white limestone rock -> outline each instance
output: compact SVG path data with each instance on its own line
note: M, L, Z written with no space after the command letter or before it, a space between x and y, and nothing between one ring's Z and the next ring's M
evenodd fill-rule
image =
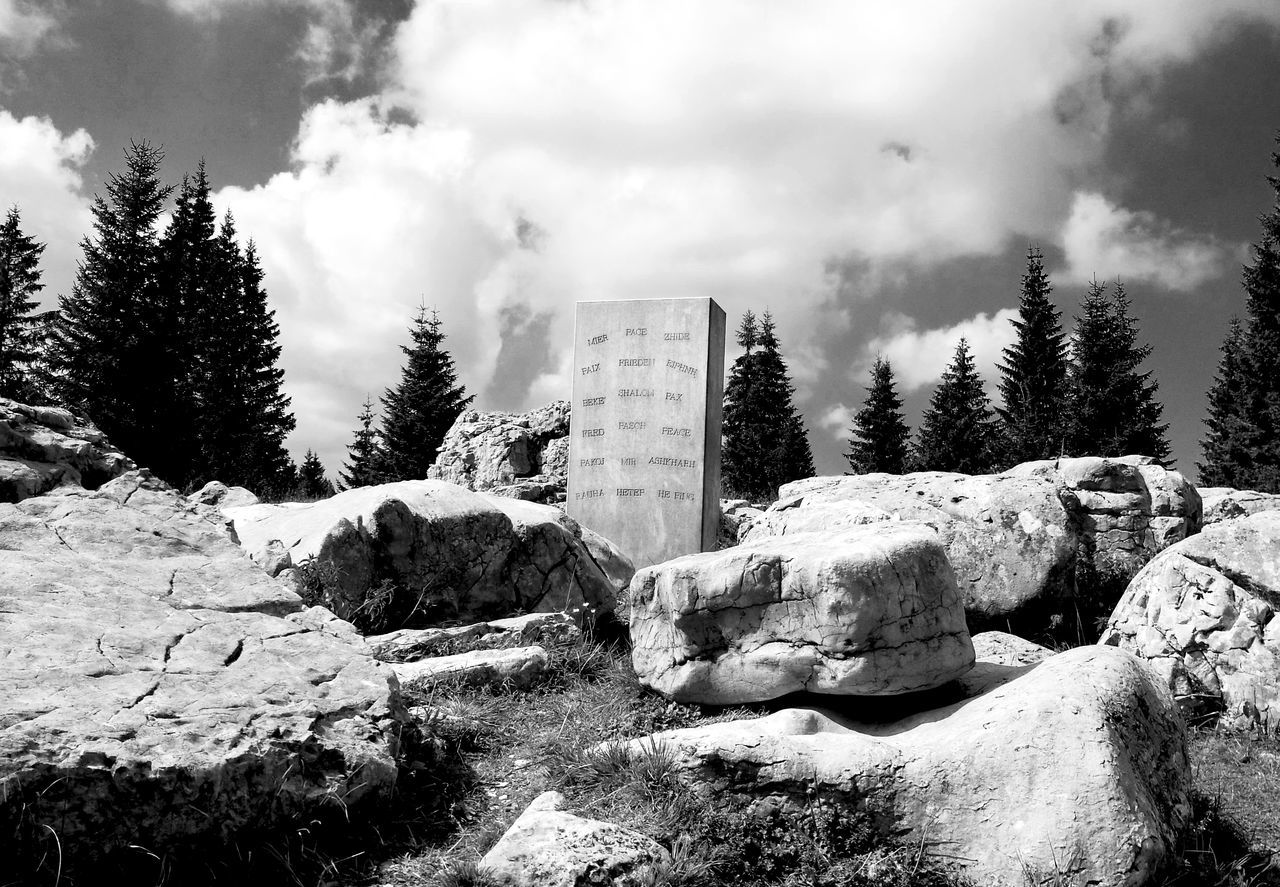
M535 645L524 647L474 650L450 655L426 658L411 662L392 663L391 667L404 688L413 688L438 683L466 686L490 686L509 685L516 688L526 688L534 684L546 674L550 664L547 652L543 647Z
M580 637L581 633L574 619L566 613L535 613L520 616L450 627L418 629L405 629L366 638L375 656L384 661L411 662L438 654L434 651L465 645L473 649L483 649L571 641Z
M631 586L632 661L641 682L678 701L723 704L768 700L799 691L845 695L889 695L932 688L958 677L973 665L973 653L955 580L937 534L921 524L895 523L849 530L839 535L801 534L773 537L721 551L686 556L638 571Z
M1203 501L1204 513L1203 523L1206 525L1245 516L1266 510L1280 510L1280 494L1274 494L1248 490L1241 490L1225 487L1202 487L1198 489Z

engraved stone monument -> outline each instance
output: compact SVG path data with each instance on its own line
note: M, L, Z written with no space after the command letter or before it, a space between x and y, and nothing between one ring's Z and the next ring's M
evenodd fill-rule
M571 517L615 542L639 568L714 547L719 519L721 432L726 313L712 300L704 298L578 302L576 316L567 511Z

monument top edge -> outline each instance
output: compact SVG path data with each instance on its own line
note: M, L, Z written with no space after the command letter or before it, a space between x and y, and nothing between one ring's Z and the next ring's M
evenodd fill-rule
M664 301L709 302L718 308L720 307L713 297L646 297L648 298L579 300L575 304L583 305L610 304L621 304Z

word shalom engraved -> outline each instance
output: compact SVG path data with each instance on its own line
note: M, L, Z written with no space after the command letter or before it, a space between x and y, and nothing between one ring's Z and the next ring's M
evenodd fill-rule
M636 467L638 463L637 457L620 457L620 463L622 467Z
M692 429L679 427L663 426L661 430L661 436L666 436L688 438L692 437Z
M581 368L582 375L586 375L598 372L600 371L600 363L598 362L589 366L585 366Z
M583 438L590 438L603 437L605 434L605 428L588 428L582 430L582 434Z
M619 358L618 363L618 367L650 367L655 364L656 358Z
M681 331L677 332L664 332L664 341L690 341L691 337L689 332L685 331Z
M621 430L643 430L646 426L646 422L642 420L626 420L618 422L618 428Z
M627 328L625 333L627 337L634 336L647 336L647 328L643 327L637 328Z
M654 389L648 388L623 388L618 390L618 396L622 398L637 397L645 398L654 396Z
M595 457L591 458L583 458L579 460L580 467L592 467L603 466L606 461L604 457Z
M695 498L694 494L680 491L660 490L657 493L657 499L681 501L693 501Z
M683 393L667 391L665 394L665 400L669 402L680 402L683 398Z
M667 359L666 364L667 368L673 369L684 374L694 376L698 376L698 368L675 360Z
M623 498L642 498L645 494L645 488L616 488L616 496Z
M603 333L588 339L588 345L593 346L605 343L608 341L608 333Z
M584 500L602 498L605 494L605 489L588 489L586 490L578 491L575 495L575 499L580 500Z
M654 456L649 458L648 464L670 467L694 469L698 467L698 461L685 458Z
M598 397L584 398L582 401L582 407L588 407L603 405L605 401L605 396L596 396Z

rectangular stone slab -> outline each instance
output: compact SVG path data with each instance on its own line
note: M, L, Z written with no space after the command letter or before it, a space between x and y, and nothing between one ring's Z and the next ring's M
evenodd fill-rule
M725 314L713 300L704 298L579 302L576 315L567 510L570 516L614 542L639 568L714 547L719 513Z

